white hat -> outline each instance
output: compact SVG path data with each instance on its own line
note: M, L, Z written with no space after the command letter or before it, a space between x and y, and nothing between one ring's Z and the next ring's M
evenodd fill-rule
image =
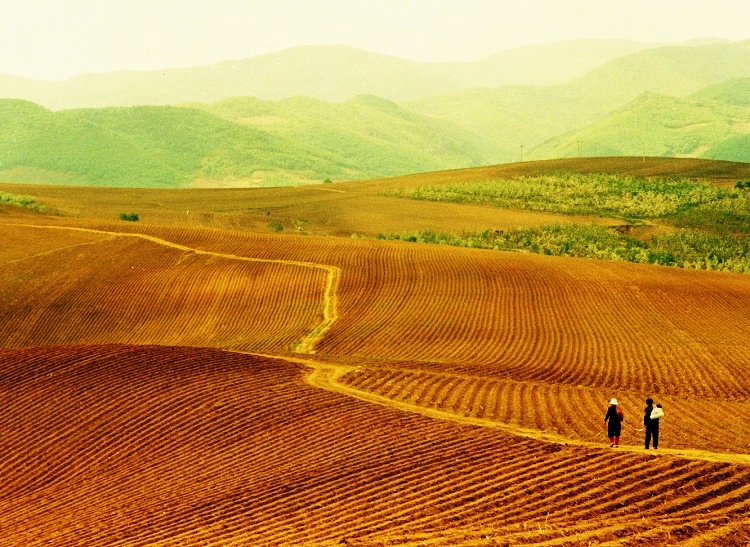
M612 405L618 405L618 402L616 398L612 398L609 404Z

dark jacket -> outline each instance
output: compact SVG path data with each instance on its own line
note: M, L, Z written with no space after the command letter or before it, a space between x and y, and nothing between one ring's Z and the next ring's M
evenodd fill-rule
M619 437L621 434L621 423L623 419L622 412L617 405L610 405L605 416L604 421L607 423L608 437Z
M652 405L647 405L644 410L644 418L643 420L644 426L649 427L652 423L652 421L650 417L651 413L653 410L654 406Z

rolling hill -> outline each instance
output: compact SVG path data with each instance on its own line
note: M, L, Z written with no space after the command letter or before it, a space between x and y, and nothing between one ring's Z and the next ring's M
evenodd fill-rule
M169 106L80 108L55 112L10 100L0 100L6 146L0 153L0 179L11 182L128 186L205 187L303 184L328 180L361 179L537 159L576 156L646 155L703 157L748 162L747 82L750 72L750 41L694 43L672 46L597 41L567 43L505 52L473 63L431 64L410 62L342 47L300 48L258 58L157 74L84 75L67 83L110 104L185 102ZM21 79L7 76L9 94L35 96ZM139 99L121 99L119 93L143 93ZM562 56L556 73L552 68L555 51ZM66 93L58 89L54 94L64 100ZM276 86L273 90L247 86Z
M407 111L391 102L373 97L361 97L339 106L301 97L274 104L251 99L229 101L210 107L141 107L85 109L54 112L24 101L0 100L0 138L9 144L0 151L0 180L30 183L46 182L109 186L151 187L283 185L322 181L326 179L361 179L487 163L483 143L464 130Z
M632 155L694 157L750 162L750 105L742 103L745 99L746 80L736 80L712 86L704 92L682 98L669 97L647 92L627 105L585 128L567 133L535 148L527 155L531 159L555 157Z
M510 162L525 158L548 159L578 155L578 140L591 140L574 133L599 122L610 125L616 124L605 120L608 115L619 117L619 112L644 94L649 93L679 98L698 93L705 88L750 76L750 41L726 43L714 43L691 47L667 46L645 50L614 59L582 76L561 84L542 87L534 86L506 86L489 89L471 89L457 93L425 97L406 102L406 106L420 113L449 121L477 134L495 145L497 151L493 159L498 162ZM640 154L642 147L632 150L633 136L624 128L620 136L629 139L619 143L614 136L606 153L606 146L594 142L584 155ZM658 137L653 135L654 146L647 147L645 153L652 155L669 155L669 150L686 147L673 142L658 142ZM649 111L655 125L673 123L671 109ZM732 156L729 149L719 154L707 157L744 161L745 155ZM683 125L698 124L702 116L696 111L697 121L690 122L690 114L683 108ZM557 142L572 140L574 145L558 149ZM710 142L715 135L708 132L697 137ZM739 112L740 121L748 122L747 113ZM742 96L741 86L733 96ZM700 135L700 125L692 129Z

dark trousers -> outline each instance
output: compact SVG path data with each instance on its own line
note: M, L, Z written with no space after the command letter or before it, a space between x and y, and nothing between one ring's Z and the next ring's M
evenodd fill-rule
M649 448L650 443L653 439L653 446L655 449L658 448L659 431L659 422L655 422L646 426L645 441L645 448Z

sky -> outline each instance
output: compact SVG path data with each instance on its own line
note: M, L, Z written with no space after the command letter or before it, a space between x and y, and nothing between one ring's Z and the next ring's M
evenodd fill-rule
M464 61L480 59L503 50L581 38L604 38L671 43L706 37L740 40L750 39L750 0L199 0L0 0L0 72L41 79L63 80L85 72L106 72L116 70L148 70L201 65L271 53L301 45L344 45L418 61Z

